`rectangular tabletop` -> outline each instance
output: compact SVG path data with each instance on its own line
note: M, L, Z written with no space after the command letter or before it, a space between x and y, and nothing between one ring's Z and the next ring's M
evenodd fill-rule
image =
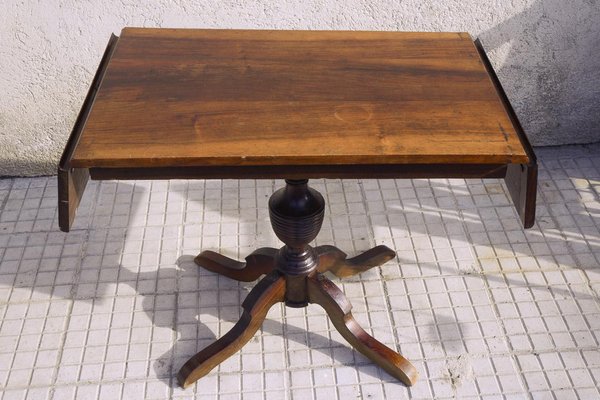
M155 29L124 29L111 58L72 160L72 165L78 167L146 167L218 165L222 166L257 165L444 163L485 163L528 162L528 158L488 74L469 35L462 33L337 32Z
M504 177L523 219L527 208L532 209L531 185L535 171L535 157L485 54L466 33L418 33L394 32L218 30L125 28L119 38L112 38L62 158L59 170L64 206L61 227L69 227L88 176L98 179L125 178L154 178L393 177ZM526 225L533 223L531 210Z

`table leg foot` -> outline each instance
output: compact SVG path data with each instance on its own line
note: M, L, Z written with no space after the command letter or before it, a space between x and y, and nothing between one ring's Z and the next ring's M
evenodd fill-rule
M333 324L340 333L355 349L380 366L392 376L398 379L408 386L412 386L418 378L418 373L415 367L406 359L371 336L356 322L351 313L351 305L341 290L320 273L307 278L308 285L309 301L318 304L324 308Z
M195 258L195 263L203 268L238 281L251 282L257 279L263 274L267 274L274 270L276 266L276 257L279 249L269 248L261 248L256 250L246 257L246 262L240 262L212 251L204 251Z
M318 272L324 272L329 271L338 277L342 278L358 274L366 271L374 267L379 266L392 259L396 256L395 252L386 246L382 245L377 246L357 256L348 259L346 254L335 246L325 245L314 248L319 258Z
M242 305L244 311L240 319L232 329L219 339L198 353L187 361L180 370L177 377L179 383L184 389L199 379L207 374L216 366L234 354L250 340L261 326L270 308L275 304L285 300L285 278L278 273L274 271L259 282L248 295Z

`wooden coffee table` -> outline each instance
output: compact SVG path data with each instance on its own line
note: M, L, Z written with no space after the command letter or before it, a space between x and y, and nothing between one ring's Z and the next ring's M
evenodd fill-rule
M268 203L272 227L285 247L257 249L243 263L206 250L195 259L199 266L239 281L253 281L266 274L244 300L241 319L228 333L190 359L179 371L179 383L186 388L241 348L260 327L270 307L279 302L298 308L313 302L322 306L339 332L357 350L408 386L417 381L417 371L407 360L366 333L352 317L350 304L343 294L323 273L328 271L339 277L354 275L392 259L395 251L381 245L352 258L333 246L310 247L321 227L324 214L324 198L307 184L309 178L504 178L525 228L534 223L537 167L533 152L481 46L465 33L423 33L156 29L125 28L119 38L112 36L63 154L58 171L60 229L68 232L88 179L136 179L209 178L230 179L285 178L286 186L273 194Z

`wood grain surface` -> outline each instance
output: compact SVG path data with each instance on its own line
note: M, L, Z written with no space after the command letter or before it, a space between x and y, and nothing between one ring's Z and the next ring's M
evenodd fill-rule
M339 278L347 277L359 274L373 268L384 264L388 261L396 257L396 252L384 245L379 245L351 258L347 258L347 254L335 246L327 245L321 245L314 248L319 260L317 271L323 273L328 271Z
M351 311L352 307L343 292L328 279L319 273L307 279L307 286L311 303L317 304L324 308L333 324L338 331L351 346L378 365L392 376L398 379L408 386L412 386L418 380L418 373L415 367L401 355L383 344L368 334L353 317Z
M527 163L529 159L469 35L464 33L411 33L389 32L208 30L125 28L121 34L72 159L74 167L142 167L311 165L469 163L497 164Z
M209 271L214 272L234 280L246 282L252 282L259 278L262 274L268 274L276 268L277 254L280 249L264 247L256 250L246 257L246 262L240 262L212 251L206 250L199 254L194 260L197 265Z
M189 359L181 368L177 377L181 386L185 388L204 376L219 364L240 350L255 334L262 325L270 308L276 303L284 301L285 291L285 278L274 271L261 280L248 295L242 304L243 312L238 322L224 335Z

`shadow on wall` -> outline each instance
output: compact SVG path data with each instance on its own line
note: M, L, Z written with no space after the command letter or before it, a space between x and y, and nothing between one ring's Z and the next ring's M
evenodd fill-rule
M600 51L600 3L596 0L537 0L528 8L479 35L484 48L488 52L503 85L508 93L525 129L530 134L534 145L555 145L571 143L589 143L600 141Z

